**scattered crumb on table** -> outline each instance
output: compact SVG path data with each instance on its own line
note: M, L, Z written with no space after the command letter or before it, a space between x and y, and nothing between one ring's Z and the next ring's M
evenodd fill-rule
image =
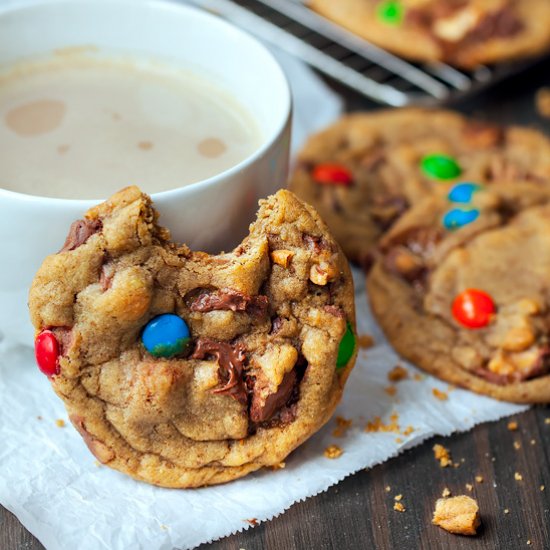
M352 419L347 419L341 416L337 416L335 420L336 420L336 427L333 431L332 435L335 437L343 437L347 435L347 431L352 425Z
M433 396L439 400L441 401L445 401L448 400L448 395L446 392L442 392L442 391L436 388L433 388L432 391Z
M339 446L335 445L331 445L325 449L324 454L325 457L331 459L336 459L340 457L343 453L343 451Z
M550 425L550 418L545 418L544 423L548 425L549 423Z
M510 512L511 511L507 508L505 509L504 510L504 514L509 514Z
M406 510L405 506L400 502L394 502L393 510L400 512L405 512Z
M391 490L391 488L389 485L385 487L385 491L388 492L392 491Z
M510 421L507 426L508 430L513 431L517 431L518 427L518 425L517 421Z
M359 348L364 349L368 349L374 346L375 342L374 338L370 335L368 334L364 334L362 335L358 335L357 337L357 341Z
M531 445L535 445L536 444L536 440L535 439L531 439L530 442Z
M447 498L441 498L437 500L433 516L432 523L440 527L453 534L468 535L477 535L477 529L481 524L478 504L473 498L464 495Z
M253 518L249 519L242 520L248 523L253 526L257 526L259 522L258 522L257 518Z
M545 485L540 485L540 491L544 491L545 489Z
M443 446L439 444L435 444L433 447L434 457L439 463L442 468L450 466L452 464L452 460L451 455L449 450Z
M517 481L521 481L523 480L523 476L519 472L515 472L514 475L514 479Z
M473 485L469 483L466 483L465 486L468 491L471 492L473 491Z
M442 492L442 497L445 498L450 497L452 493L451 492L449 488L445 487Z
M521 448L521 443L518 441L514 441L513 445L515 450L520 450Z
M280 462L277 464L271 465L270 468L275 471L278 470L284 469L286 467L286 463L284 462Z
M56 419L55 423L57 427L62 428L66 425L64 420L62 419Z
M415 373L413 377L414 380L418 382L421 381L423 381L425 378L425 376L419 373Z
M478 475L476 476L475 477L475 481L478 483L482 483L484 482L484 478L482 476Z
M384 388L384 392L390 396L395 396L397 390L396 386L392 385L388 386L389 387Z
M40 421L43 420L43 417L39 415L39 416L36 417L36 419Z
M389 382L398 382L408 378L409 375L407 369L400 365L396 365L387 375Z

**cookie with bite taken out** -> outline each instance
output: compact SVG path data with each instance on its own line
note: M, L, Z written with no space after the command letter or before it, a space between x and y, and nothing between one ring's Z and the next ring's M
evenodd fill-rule
M33 281L29 302L32 321L37 331L35 347L38 364L67 408L70 419L98 461L142 481L166 487L194 487L230 481L265 466L276 465L327 422L340 399L356 355L353 284L348 264L341 250L315 211L287 190L261 201L257 219L251 226L249 236L234 251L212 256L172 242L168 231L157 224L158 215L149 197L131 186L86 213L84 219L73 223L62 251L46 258Z

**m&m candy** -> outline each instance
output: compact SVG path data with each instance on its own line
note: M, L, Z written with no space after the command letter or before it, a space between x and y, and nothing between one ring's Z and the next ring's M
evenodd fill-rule
M346 331L340 343L338 352L336 368L339 369L345 367L353 355L356 345L356 341L354 333L351 325L348 321Z
M405 11L402 2L398 0L384 0L377 5L377 16L380 21L386 24L393 25L400 25L403 20Z
M448 195L448 200L452 202L459 203L470 203L472 199L474 193L480 190L481 186L477 184L466 182L455 185L451 190Z
M190 332L188 326L182 318L174 314L164 314L156 317L149 321L143 330L141 339L146 350L155 357L162 357L167 358L172 357L181 353L185 350L190 341Z
M448 211L443 218L443 224L446 229L451 230L457 229L473 222L478 218L480 214L479 210L475 209L470 209L466 210L460 209L453 209Z
M39 333L35 340L35 355L36 361L41 372L49 377L59 374L59 365L58 361L60 353L60 349L59 344L53 332L46 329Z
M353 181L353 177L350 171L344 166L337 164L320 164L315 167L312 172L313 179L318 183L324 185L333 185L350 186Z
M468 289L459 294L452 303L452 314L456 321L467 328L476 329L486 327L490 323L492 318L496 311L495 303L489 294L483 291L476 289Z
M448 180L456 178L463 172L456 160L449 156L441 154L431 154L423 157L420 164L423 171L428 177L438 180Z

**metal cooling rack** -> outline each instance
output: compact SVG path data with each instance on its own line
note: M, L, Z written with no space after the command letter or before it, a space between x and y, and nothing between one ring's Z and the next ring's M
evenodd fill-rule
M271 43L304 61L323 73L375 101L392 106L402 106L414 104L429 105L448 103L481 90L532 65L533 61L504 64L496 67L481 67L471 72L462 71L442 63L418 64L410 63L366 41L308 9L301 0L188 0L192 3L218 14L265 41Z

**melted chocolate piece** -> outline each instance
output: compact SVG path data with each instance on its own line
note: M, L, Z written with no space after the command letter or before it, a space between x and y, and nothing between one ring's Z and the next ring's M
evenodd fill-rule
M493 38L506 38L511 37L521 32L524 28L523 22L517 17L513 9L508 6L506 6L501 9L487 15L479 21L478 25L468 33L460 43L462 45L486 41Z
M464 138L469 145L479 148L488 148L498 146L503 144L506 138L506 133L503 128L484 122L478 121L468 122L462 133Z
M404 246L414 254L426 259L432 253L435 246L443 237L443 230L433 227L416 227L412 227L394 236L388 244L383 248L386 252L396 246Z
M262 295L252 296L247 295L241 292L227 288L218 290L203 290L197 295L188 300L188 305L191 311L206 313L211 311L224 310L238 311L242 312L245 311L254 317L261 318L266 315L269 303L267 296Z
M272 418L273 415L287 403L293 392L297 379L297 374L295 369L285 374L276 392L268 395L263 403L256 388L252 396L252 400L249 414L252 422L259 423L264 422Z
M58 253L74 250L83 244L94 234L100 231L102 227L102 222L99 220L89 220L86 219L82 220L77 220L71 224L68 235L62 248Z
M60 346L60 351L62 356L66 356L73 341L73 335L72 328L68 327L52 327L50 330L53 332Z
M206 338L199 338L196 343L196 346L191 358L201 360L207 357L215 357L219 366L218 374L220 381L225 385L212 391L216 394L229 395L240 403L244 405L248 404L248 399L247 392L243 378L244 365L246 361L245 349L242 344L232 345L226 342L221 342Z
M409 204L406 198L399 196L390 196L392 197L378 198L374 203L371 215L378 227L383 231L385 231L391 227L405 212L409 208Z
M270 332L270 334L276 334L282 327L283 323L283 319L279 316L276 317L272 319L272 324Z

